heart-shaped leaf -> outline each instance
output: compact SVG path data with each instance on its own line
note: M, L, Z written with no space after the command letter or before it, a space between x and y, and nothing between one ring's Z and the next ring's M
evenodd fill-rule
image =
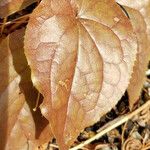
M136 61L135 63L133 72L128 89L129 99L130 109L132 109L133 105L136 103L139 98L142 87L145 80L145 72L147 68L150 56L150 17L149 19L150 13L150 0L147 1L143 0L138 0L138 3L137 1L127 0L128 1L117 0L118 3L123 4L123 6L126 10L129 15L131 22L137 37L138 45L138 51Z
M116 4L114 0L87 0L42 0L31 16L28 25L25 38L25 52L32 71L32 79L35 85L44 96L44 101L41 107L41 110L43 114L50 122L53 133L57 139L57 140L62 150L67 149L73 142L81 131L86 127L98 121L101 116L108 112L111 108L115 106L118 101L124 93L128 85L135 59L137 50L137 42L129 19L125 16L120 7Z

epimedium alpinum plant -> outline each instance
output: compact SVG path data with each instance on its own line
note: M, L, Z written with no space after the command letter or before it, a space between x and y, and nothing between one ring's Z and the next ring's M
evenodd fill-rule
M114 107L123 95L126 90L128 91L130 107L131 111L138 98L145 78L145 71L148 65L150 45L149 47L150 35L150 0L130 0L126 1L116 0L42 0L30 15L27 26L15 31L0 41L0 61L1 65L0 72L0 115L7 111L7 115L0 119L0 131L5 136L1 143L1 147L7 150L13 147L13 149L25 149L27 140L31 150L55 137L61 150L67 150L73 143L81 131L85 128L97 122L100 118ZM7 23L7 16L35 2L37 0L13 0L8 2L0 0L0 15ZM34 109L38 100L40 106ZM21 139L18 145L18 139Z

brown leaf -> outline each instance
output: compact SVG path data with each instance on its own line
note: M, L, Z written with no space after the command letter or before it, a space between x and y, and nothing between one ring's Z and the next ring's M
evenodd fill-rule
M23 131L19 122L17 121L14 126L9 137L7 144L5 149L8 150L15 150L13 149L18 150L32 150L36 148L36 145L32 142L28 140L26 136L25 136Z
M132 77L128 88L129 100L130 108L131 110L133 106L137 101L138 99L145 80L145 72L147 68L149 60L150 52L150 43L149 45L150 39L150 18L149 20L150 12L150 0L146 1L144 0L132 1L132 2L128 0L129 1L124 1L118 0L118 2L128 6L123 6L126 10L129 15L135 34L136 33L138 44L138 51L136 61L134 67Z
M0 0L0 18L6 17L20 10L25 8L31 4L39 0Z
M117 0L115 1L122 5L127 6L136 10L140 12L143 17L146 24L146 30L149 42L150 44L150 16L149 18L150 14L150 0L133 0L135 1L131 0L125 0L127 1L121 0ZM149 47L149 52L150 50L150 45ZM150 59L150 55L149 53L149 57Z
M118 5L114 1L104 0L74 0L70 1L66 0L50 0L43 0L33 13L30 18L26 33L25 42L25 52L32 70L32 79L35 85L43 95L45 99L41 107L41 110L43 114L50 122L53 133L57 139L59 145L63 150L67 149L73 142L81 131L86 127L98 121L100 117L106 113L113 107L114 107L125 91L127 87L136 55L137 46L135 37L133 33L132 27L129 21L123 13Z
M127 6L134 9L138 10L142 15L145 21L147 26L146 25L146 30L148 35L149 41L150 39L150 16L149 18L150 14L150 0L133 0L135 1L131 0L124 0L126 1L122 0L117 0L115 1L122 5Z
M28 67L26 59L24 54L23 43L24 29L20 29L9 36L5 39L1 41L0 46L0 84L0 116L4 116L0 118L0 149L18 150L23 149L27 147L27 142L31 144L28 145L41 144L50 140L51 134L50 129L48 126L48 122L41 114L38 108L36 112L32 111L35 106L38 91L34 88L30 78L30 68ZM19 141L19 144L16 143ZM44 138L43 133L45 136Z
M127 139L123 145L122 150L141 150L142 149L142 145L141 141L132 137L131 137Z

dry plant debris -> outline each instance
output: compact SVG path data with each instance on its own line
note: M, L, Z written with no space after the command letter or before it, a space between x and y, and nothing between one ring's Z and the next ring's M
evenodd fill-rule
M33 150L94 150L146 150L150 148L150 76L149 70L146 72L150 56L150 0L135 0L134 2L130 0L125 1L119 0L79 0L1 0L0 3L0 117L0 149L5 150L22 150L26 149Z

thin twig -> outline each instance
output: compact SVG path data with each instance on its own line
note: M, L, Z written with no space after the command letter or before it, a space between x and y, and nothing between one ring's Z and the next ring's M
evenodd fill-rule
M3 31L5 27L5 23L7 22L7 17L5 17L2 24L1 29L1 36L3 32Z
M58 146L54 144L50 144L50 147L55 148L60 148Z
M92 142L97 139L98 139L104 135L108 132L117 127L121 125L131 119L136 115L146 108L150 106L150 100L148 101L143 105L131 113L128 114L117 118L104 126L104 127L101 128L100 132L91 138L80 144L68 150L77 150Z
M127 128L127 125L128 121L124 124L121 137L122 141L121 139L122 143L123 146L124 140L124 135Z

